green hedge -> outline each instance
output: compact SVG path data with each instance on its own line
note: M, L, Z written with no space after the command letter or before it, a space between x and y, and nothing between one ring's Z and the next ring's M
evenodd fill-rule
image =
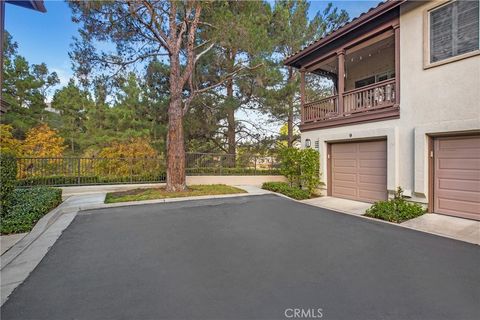
M14 191L15 187L15 181L17 173L17 167L16 160L15 156L9 153L3 152L0 155L0 206L1 216L5 215L8 211L11 205L12 195Z
M155 181L165 181L166 173L160 173L156 175L135 175L131 177L129 176L114 176L110 177L94 176L81 176L78 184L79 178L75 176L57 176L35 177L26 178L17 180L17 186L37 186L48 185L52 186L59 185L68 185L89 184L112 183L144 182Z
M262 186L263 189L272 191L280 193L297 200L301 200L308 199L310 198L310 194L309 191L301 189L297 187L290 186L288 183L282 182L265 182Z
M27 232L31 230L37 221L51 210L60 204L62 200L61 197L62 193L61 189L48 187L34 187L36 188L24 189L15 189L12 195L12 200L10 209L2 219L0 227L1 234L5 234Z
M380 201L373 204L370 208L366 210L365 216L376 218L392 222L400 223L407 220L417 217L425 213L427 211L420 205L415 203L411 203L405 200L403 194L403 190L399 187L395 193L394 198L386 201Z

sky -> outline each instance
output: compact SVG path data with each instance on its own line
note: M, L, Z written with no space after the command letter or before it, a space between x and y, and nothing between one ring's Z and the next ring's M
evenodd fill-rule
M48 0L44 2L47 10L45 14L6 3L5 22L5 28L12 36L19 46L19 54L23 56L32 64L38 64L45 62L51 72L56 71L61 81L60 86L66 85L69 79L72 75L71 64L68 54L73 37L77 35L77 30L78 26L71 21L71 12L66 2L58 0ZM331 2L340 9L345 9L352 18L357 16L363 12L376 5L380 1L311 1L309 14L313 17L317 11L322 11L329 2Z

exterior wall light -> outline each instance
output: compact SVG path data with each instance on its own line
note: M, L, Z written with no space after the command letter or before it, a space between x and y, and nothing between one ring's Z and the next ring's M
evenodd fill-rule
M306 139L305 142L305 146L306 148L310 148L311 146L311 140L310 139Z

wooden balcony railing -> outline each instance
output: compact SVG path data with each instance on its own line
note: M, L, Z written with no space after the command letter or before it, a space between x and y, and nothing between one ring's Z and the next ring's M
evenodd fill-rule
M344 100L343 114L346 115L358 112L362 112L370 110L392 106L395 104L395 79L390 79L356 89L348 91L343 94Z
M359 113L365 113L376 110L385 108L392 107L396 104L395 79L389 79L380 82L349 91L343 92L343 105L339 105L339 100L337 95L304 104L302 111L302 122L305 124L320 121L326 121L334 119L345 118L352 116Z
M305 104L302 111L302 122L306 123L322 119L328 119L329 117L338 116L338 96L336 95L319 100L308 103Z

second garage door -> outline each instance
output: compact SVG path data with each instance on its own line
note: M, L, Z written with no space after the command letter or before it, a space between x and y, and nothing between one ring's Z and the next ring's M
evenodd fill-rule
M331 162L332 196L362 201L373 202L387 199L387 154L386 139L379 141L358 142L350 143L339 143L331 145Z
M473 219L480 220L480 136L473 136L469 137L448 137L435 139L435 148L434 157L435 161L434 184L434 212L440 213Z

